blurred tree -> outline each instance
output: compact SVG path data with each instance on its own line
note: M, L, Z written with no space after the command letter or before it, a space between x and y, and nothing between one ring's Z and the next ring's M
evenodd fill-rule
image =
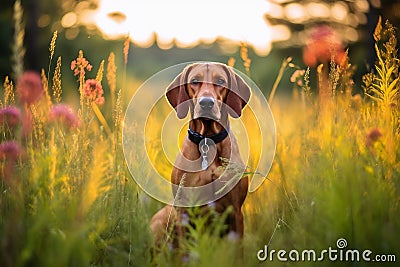
M399 1L385 0L355 0L351 1L345 0L340 1L324 0L303 0L299 1L289 0L268 0L271 4L271 12L264 15L267 22L275 27L279 27L282 32L289 33L284 40L275 43L275 46L280 48L291 47L301 47L305 46L314 33L315 26L323 24L328 25L341 37L342 41L345 45L358 42L365 42L371 50L372 48L372 34L376 24L378 16L381 14L384 20L389 19L394 25L398 25L400 18L400 5ZM373 51L369 50L367 53L370 58L367 60L369 64L373 63L373 58L369 55L373 55Z
M21 0L23 11L23 25L25 28L25 34L24 45L26 52L24 65L25 69L39 70L48 64L48 45L54 31L58 31L60 38L64 38L71 40L77 38L80 32L79 13L83 13L85 9L95 8L97 4L97 0L90 0L86 1L78 0ZM13 44L14 25L13 18L13 6L16 0L2 0L0 3L0 37L2 41L0 44L0 74L6 75L11 73L11 48Z
M267 0L271 5L271 10L265 15L265 19L273 28L277 38L282 40L274 43L274 50L295 56L294 62L300 63L302 58L304 65L313 66L320 63L327 63L327 59L333 53L336 61L341 65L344 49L349 48L350 63L357 68L354 75L355 87L354 93L362 90L360 81L363 74L373 68L376 60L373 35L379 15L383 21L390 20L393 25L400 25L400 0L341 0L337 1L329 0ZM311 69L311 81L316 81L316 69Z

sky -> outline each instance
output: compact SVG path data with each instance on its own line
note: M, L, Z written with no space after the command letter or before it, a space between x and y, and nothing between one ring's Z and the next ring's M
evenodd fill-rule
M270 52L272 40L285 39L290 33L285 34L281 29L269 26L263 17L266 12L271 12L271 7L267 1L263 0L186 0L151 0L141 1L119 0L100 0L99 8L86 16L86 23L96 25L103 33L105 37L112 38L130 35L133 42L145 47L151 45L154 41L154 32L157 36L157 42L161 48L170 48L174 42L181 47L191 47L202 41L206 43L212 43L218 38L222 38L234 44L245 42L254 48L258 54L265 55Z

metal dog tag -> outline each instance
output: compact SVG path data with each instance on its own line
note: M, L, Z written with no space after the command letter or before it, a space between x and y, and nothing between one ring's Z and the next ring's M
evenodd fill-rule
M203 155L202 157L203 157L201 165L202 165L202 170L206 170L208 166L207 157L207 155Z
M210 149L210 148L208 143L212 143L210 139L206 138L205 139L201 141L199 145L199 149L201 153L202 158L201 167L201 168L203 171L207 169L208 167L208 153Z

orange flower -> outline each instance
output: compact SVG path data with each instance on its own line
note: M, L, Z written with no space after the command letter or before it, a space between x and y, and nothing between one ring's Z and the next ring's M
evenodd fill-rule
M317 66L318 63L323 63L325 64L331 61L333 56L335 63L336 63L342 66L346 64L346 60L347 56L344 48L341 39L334 29L327 25L321 25L316 27L310 31L308 39L306 45L303 50L303 60L306 65L313 67Z
M84 51L80 50L77 59L72 61L71 64L71 70L75 71L74 72L75 77L76 76L81 75L79 76L84 77L85 73L85 69L89 71L91 71L92 67L92 65L87 61L85 57L83 57L83 52Z

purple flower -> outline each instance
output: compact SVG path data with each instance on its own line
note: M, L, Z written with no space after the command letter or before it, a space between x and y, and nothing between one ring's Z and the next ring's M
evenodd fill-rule
M189 254L184 256L182 260L184 263L197 262L200 260L200 254L196 251L189 251Z
M227 236L227 239L232 242L234 242L238 241L240 237L238 233L234 231L230 231Z
M0 159L4 160L8 160L13 162L17 161L17 160L22 153L22 150L20 146L17 142L13 141L6 141L0 144Z
M18 82L16 88L17 93L21 102L21 103L26 104L28 105L33 103L40 99L40 98L43 94L43 86L41 80L41 78L39 74L33 71L27 71L22 74L18 80Z
M13 128L19 123L20 119L20 110L17 108L13 106L9 106L1 109L0 110L0 125L5 124L10 128Z
M57 121L61 122L68 128L76 128L80 126L80 121L78 117L74 112L68 105L62 104L53 105L49 113L49 121L52 122Z
M207 205L210 209L214 209L216 205L214 201L210 201L212 202L207 203Z
M181 219L181 225L185 226L189 225L189 217L187 213L183 213Z

